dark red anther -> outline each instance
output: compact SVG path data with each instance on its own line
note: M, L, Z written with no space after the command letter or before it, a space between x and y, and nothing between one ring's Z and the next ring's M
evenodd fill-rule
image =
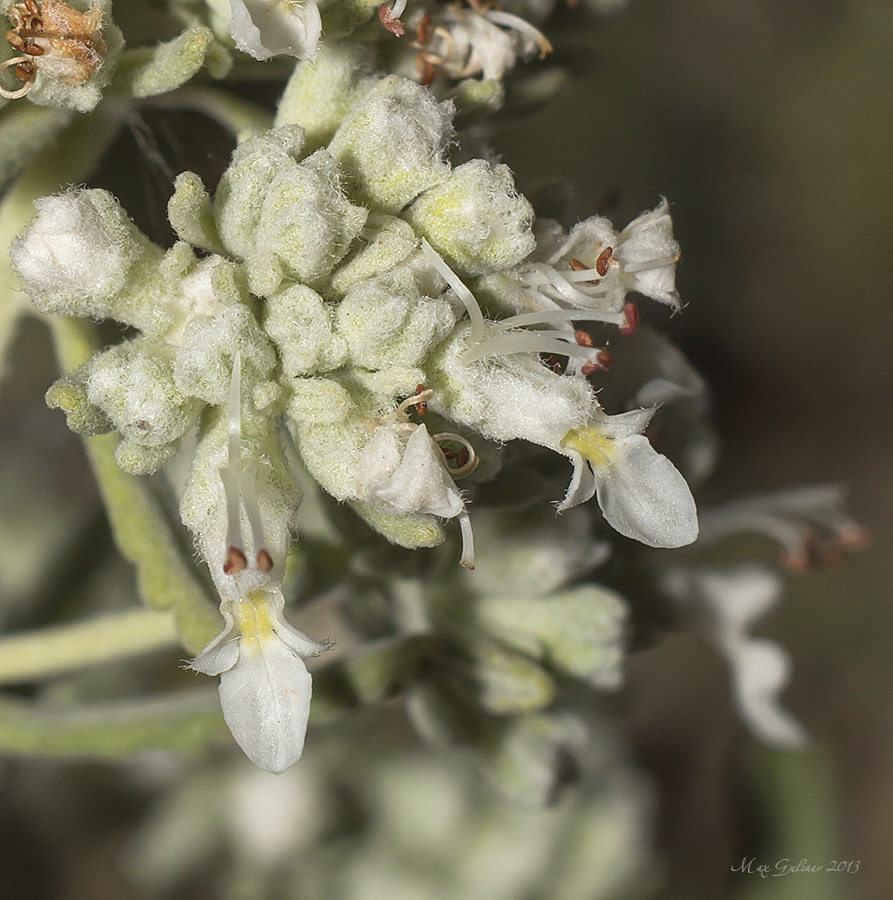
M613 249L610 247L606 247L599 255L596 261L595 268L598 274L603 277L607 275L610 262L613 255Z
M630 334L637 328L639 321L639 315L637 307L634 303L630 302L625 304L623 310L622 321L619 327L620 333L625 336Z
M583 365L581 370L584 375L589 375L596 371L608 369L613 361L610 353L606 349L601 349L596 352L594 361Z
M417 410L420 415L425 415L427 412L427 403L428 402L425 401L415 404ZM417 385L415 393L418 395L424 392L425 389L423 384L421 383Z
M15 74L19 81L24 82L30 81L34 75L34 68L30 63L24 62L16 65L14 69Z
M266 549L262 549L258 552L256 561L259 570L263 573L267 573L271 571L273 567L273 561L271 556Z
M575 271L585 271L588 267L578 259L571 257L570 262L571 268ZM591 279L584 282L587 284L600 284L599 279Z
M247 569L247 559L244 553L236 547L231 546L228 551L226 559L223 565L223 570L224 574L229 575Z
M563 374L564 370L564 367L560 358L554 354L550 354L544 361L545 366L557 374Z
M782 554L782 563L790 571L796 574L803 574L825 564L826 550L812 534L804 539L799 546Z
M399 20L391 17L392 7L385 2L378 7L378 12L381 23L386 30L397 36L402 36L405 31L403 23Z
M593 347L594 345L592 338L588 333L582 330L575 330L574 335L576 343L581 346L588 347Z

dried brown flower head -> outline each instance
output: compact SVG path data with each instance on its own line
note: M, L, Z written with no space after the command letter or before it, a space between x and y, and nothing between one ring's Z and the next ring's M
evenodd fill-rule
M87 82L104 61L108 49L100 36L103 13L101 7L95 6L85 13L60 0L24 0L7 9L12 28L4 35L9 44L22 55L6 61L0 67L0 71L14 65L16 77L25 85L14 92L0 87L0 95L9 99L15 99L24 95L30 90L38 70L65 84L77 85Z

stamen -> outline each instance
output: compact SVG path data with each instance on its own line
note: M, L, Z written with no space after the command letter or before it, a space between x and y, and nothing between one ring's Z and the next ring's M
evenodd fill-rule
M613 255L613 247L606 247L599 255L596 261L595 269L599 275L603 277L607 275L610 262Z
M266 549L262 549L258 552L256 561L259 570L264 573L270 572L273 568L273 560L269 553Z
M478 467L479 459L472 444L460 435L453 433L439 433L432 436L432 440L437 444L443 458L443 463L448 472L454 480L458 480L471 474ZM459 444L462 449L458 453L441 447L441 443L451 442ZM458 465L452 468L447 461L451 459L456 459Z
M0 64L0 72L11 66L16 66L16 74L20 81L23 80L21 75L27 72L28 77L24 86L14 91L7 90L0 85L0 96L10 100L18 99L25 96L29 92L33 86L36 75L36 71L30 60L26 57L22 56L9 59Z
M539 48L539 56L541 60L553 50L553 46L541 31L525 20L516 15L500 10L489 10L483 15L495 24L514 30L530 38Z
M473 533L469 514L464 510L458 515L461 532L462 542L462 552L460 560L460 564L471 571L475 569L474 562L475 558L473 537Z
M258 475L257 463L253 459L243 465L240 475L240 482L242 503L252 531L253 548L262 548L267 543L264 532L262 516L256 490L256 483Z
M422 416L427 413L427 400L423 400L415 405L419 415ZM416 388L416 394L420 395L426 391L423 384L419 383Z
M427 260L444 279L464 305L468 313L471 326L470 335L472 342L477 343L484 339L484 318L480 306L472 293L433 248L426 239L422 238L421 247L423 254Z
M234 356L230 387L228 409L228 466L234 472L239 471L241 456L241 355L238 349Z
M487 357L510 355L527 352L559 355L579 358L590 362L594 361L595 356L590 348L586 348L568 340L563 339L554 332L511 332L498 335L466 349L460 356L460 361L465 365Z
M625 304L622 314L622 318L619 329L621 334L625 336L631 335L638 325L639 321L639 315L637 306L632 301Z
M230 546L223 567L224 574L229 575L247 569L247 559L244 553L235 546Z
M609 292L607 288L593 284L588 284L588 279L579 279L583 282L577 288L569 280L588 273L570 271L560 272L550 266L540 263L531 263L523 274L521 280L524 285L544 292L548 288L552 289L559 299L577 306L588 307L593 301L607 296Z
M400 12L396 12L397 7L401 5L401 0L398 1L392 10L385 1L378 6L378 13L382 26L388 31L396 36L401 36L406 32L403 24L399 19ZM406 2L402 0L402 7L405 8Z
M500 329L508 329L523 326L578 321L595 321L622 326L624 322L624 317L622 313L593 310L570 309L572 310L556 309L554 310L545 310L519 314L499 321L496 326Z
M420 392L407 398L400 403L395 412L396 417L401 421L409 421L407 413L407 409L412 406L420 407L424 407L424 411L419 409L420 415L427 411L427 401L430 400L434 393L431 389L422 389ZM416 389L422 388L424 386L420 385Z

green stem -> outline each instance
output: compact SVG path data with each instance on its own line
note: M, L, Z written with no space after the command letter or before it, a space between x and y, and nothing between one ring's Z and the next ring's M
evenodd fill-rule
M195 753L205 748L223 728L216 691L208 689L147 698L137 701L108 703L73 709L55 710L7 699L0 699L0 752L19 755L40 755L114 759L125 758L140 750L155 748Z
M24 682L49 677L57 674L178 645L179 637L173 618L169 613L146 609L136 609L121 613L114 613L70 624L48 627L0 638L0 683Z
M263 108L235 97L231 93L211 87L190 86L172 93L148 99L146 103L158 108L178 109L183 108L196 110L215 120L232 133L239 143L253 136L266 131L273 127L273 116Z

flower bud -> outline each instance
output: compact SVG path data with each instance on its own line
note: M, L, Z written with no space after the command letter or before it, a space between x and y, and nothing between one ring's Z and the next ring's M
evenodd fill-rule
M511 174L507 166L493 167L484 160L473 160L453 170L448 179L422 194L408 211L409 219L447 260L465 274L478 275L494 272L517 265L534 249L535 243L531 228L533 210L529 202L516 192Z

